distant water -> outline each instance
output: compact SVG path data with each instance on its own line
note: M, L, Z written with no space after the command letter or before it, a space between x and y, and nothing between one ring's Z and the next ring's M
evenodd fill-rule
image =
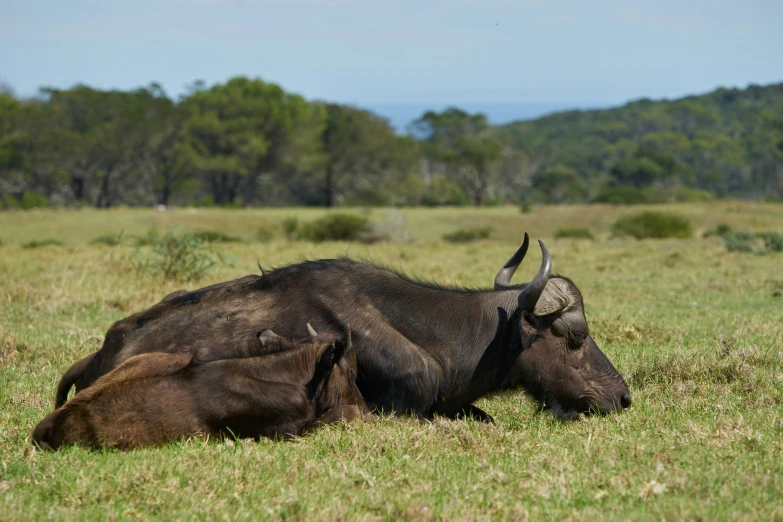
M454 106L471 113L480 112L486 114L491 124L499 125L521 120L534 119L551 113L577 109L591 109L604 108L609 105L592 102L553 102L548 103L457 103L440 105L434 104L377 104L363 105L362 107L388 119L390 123L398 133L405 133L408 125L429 110L441 111L450 106Z

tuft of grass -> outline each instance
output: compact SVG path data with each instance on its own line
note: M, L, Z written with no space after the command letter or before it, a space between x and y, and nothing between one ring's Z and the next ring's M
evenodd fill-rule
M482 239L486 239L490 237L492 230L490 227L482 226L484 227L472 227L462 228L450 233L444 235L443 239L448 242L455 243L466 243Z
M677 214L665 212L647 211L641 213L625 216L616 220L612 226L612 233L614 237L630 236L636 239L659 238L690 238L693 234L693 227L690 221L686 218Z
M22 248L27 249L32 249L44 247L49 246L64 246L63 242L59 240L51 238L40 240L33 240L22 244Z
M555 238L566 238L589 239L594 239L594 236L590 230L586 228L558 228L554 234Z

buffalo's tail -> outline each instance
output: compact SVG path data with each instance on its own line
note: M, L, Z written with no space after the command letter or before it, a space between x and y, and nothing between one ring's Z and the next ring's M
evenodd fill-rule
M66 402L71 388L82 378L89 364L98 352L97 351L93 353L73 364L65 373L58 384L55 401L55 408L58 408Z

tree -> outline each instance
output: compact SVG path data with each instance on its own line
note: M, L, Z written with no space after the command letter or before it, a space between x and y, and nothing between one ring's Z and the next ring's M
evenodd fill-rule
M311 168L319 160L320 144L318 139L323 128L324 118L323 109L307 102L299 96L287 93L277 85L237 76L223 85L217 85L208 90L196 89L182 103L186 116L180 149L189 165L201 174L217 204L235 204L241 193L244 204L250 204L254 198L260 175L266 172L274 172L279 175L290 176L299 170Z
M502 157L503 148L500 142L490 134L490 126L484 114L470 114L456 107L450 107L440 113L428 111L410 125L409 133L421 142L423 154L427 157L430 176L442 169L447 177L457 182L470 194L474 205L480 205L489 189Z
M582 180L578 172L572 168L562 165L554 165L542 173L536 176L534 180L534 188L540 192L547 203L561 204L561 203L581 201L584 197L584 188Z
M392 169L397 161L404 159L397 156L399 139L388 121L364 110L337 104L325 104L326 112L326 123L322 135L325 154L324 174L322 183L324 205L331 208L339 196L354 189L377 187L383 180L383 174Z

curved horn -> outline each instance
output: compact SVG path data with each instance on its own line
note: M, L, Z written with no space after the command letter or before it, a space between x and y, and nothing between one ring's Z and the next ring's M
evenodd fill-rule
M535 306L539 299L547 283L551 270L552 262L550 254L542 241L538 239L542 252L542 264L537 274L524 288L518 297L518 304L521 309L529 311L533 311Z
M516 252L505 264L501 270L497 273L494 284L494 288L497 290L507 289L509 287L511 278L524 258L528 249L529 243L529 237L527 232L525 232L523 242L520 248Z
M317 337L318 334L317 333L310 323L308 322L306 325L307 330L310 337L313 338Z

